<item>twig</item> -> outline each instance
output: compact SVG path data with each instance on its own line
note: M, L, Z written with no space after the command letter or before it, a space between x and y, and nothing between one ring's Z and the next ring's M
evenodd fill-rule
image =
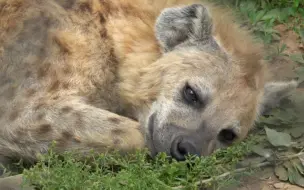
M280 159L281 161L285 161L291 159L301 156L304 156L304 152L302 149L299 153L288 156L285 156Z
M250 168L252 169L257 168L263 167L267 166L272 165L275 163L273 162L267 161L249 167L241 168L235 170L230 172L226 172L218 176L211 178L203 180L202 180L195 182L196 187L197 186L199 185L208 183L214 180L216 180L224 178L232 174L233 173L239 173L245 171ZM304 155L304 151L303 153L302 151L298 153L293 155L287 156L283 158L280 159L280 161L284 161L288 160ZM185 187L183 186L176 186L171 189L181 189Z

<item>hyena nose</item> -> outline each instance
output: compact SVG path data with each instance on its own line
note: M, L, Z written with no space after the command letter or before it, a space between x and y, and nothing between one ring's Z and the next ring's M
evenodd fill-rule
M187 136L180 136L176 138L172 141L170 152L172 157L176 159L178 161L184 161L188 155L198 155L199 157L200 153L198 146L197 148L195 141L191 138Z

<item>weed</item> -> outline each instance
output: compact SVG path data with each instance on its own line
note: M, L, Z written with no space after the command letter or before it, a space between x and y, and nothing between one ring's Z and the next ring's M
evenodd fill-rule
M286 24L303 38L304 24L304 0L297 0L293 1L289 0L227 0L229 1L221 0L216 0L222 4L225 4L239 11L241 16L244 23L249 26L252 31L258 36L267 44L280 39L279 33L273 27L278 24Z
M36 185L42 189L141 189L170 189L173 187L181 186L192 189L195 188L194 184L202 179L211 178L219 175L224 172L230 171L234 166L250 152L250 144L254 143L254 137L251 137L247 142L243 142L227 149L217 151L212 156L201 159L197 157L190 157L184 162L179 162L170 159L164 154L160 154L153 160L148 158L146 150L124 156L115 153L95 155L89 157L81 161L77 159L77 154L68 152L61 157L55 154L51 151L46 155L42 156L39 162L33 168L24 171L26 181Z
M177 162L169 158L164 154L159 154L156 159L150 159L147 155L147 151L142 151L124 156L114 153L108 153L97 155L93 154L82 161L76 153L67 152L60 156L50 150L48 154L41 156L40 161L34 166L23 171L25 182L33 184L40 189L92 189L141 189L197 189L201 186L207 186L216 189L237 184L237 178L246 175L251 175L255 170L251 166L259 167L269 165L275 165L275 173L281 180L303 186L304 172L304 159L302 152L304 147L303 112L303 105L304 101L301 94L296 94L283 103L281 107L274 110L257 124L256 128L246 140L228 148L219 150L210 156L201 158L195 157L189 157L185 162ZM249 27L265 44L269 44L280 39L279 32L274 29L275 25L283 23L293 30L304 40L304 0L217 0L217 2L234 8L241 17L240 22ZM289 55L285 53L286 45L282 44L277 47L271 56L284 56L302 65L297 70L299 80L304 81L303 55Z

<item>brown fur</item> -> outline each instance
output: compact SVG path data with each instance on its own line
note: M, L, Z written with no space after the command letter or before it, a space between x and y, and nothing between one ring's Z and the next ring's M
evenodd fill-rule
M224 59L222 53L229 55L232 65L228 68L224 67L217 70L229 69L229 81L217 81L215 85L219 95L214 98L214 105L221 104L217 111L220 117L232 117L239 119L244 128L240 135L240 139L244 138L257 116L258 104L263 93L265 69L262 60L262 49L260 45L252 42L251 36L236 25L226 11L210 6L213 23L213 35L223 51L217 55L201 54L191 50L181 56L190 63L186 64L181 60L180 55L171 54L164 58L167 64L158 64L162 54L154 32L155 20L164 8L201 2L193 0L61 0L0 0L0 78L0 124L0 156L34 159L37 153L45 152L53 139L59 142L59 150L77 149L85 153L93 147L98 151L113 149L128 151L146 146L138 121L144 122L152 104L163 91L172 92L178 79L175 73L184 73L188 76L193 75L192 68L199 68L197 72L213 70L215 61L219 63ZM168 77L172 82L164 87L161 80L164 71L172 70ZM206 65L200 67L199 58L206 60ZM231 102L238 102L234 108ZM165 96L172 99L170 93ZM214 118L213 114L205 116ZM226 113L228 107L230 116ZM178 124L178 118L173 119ZM210 119L211 123L216 121Z

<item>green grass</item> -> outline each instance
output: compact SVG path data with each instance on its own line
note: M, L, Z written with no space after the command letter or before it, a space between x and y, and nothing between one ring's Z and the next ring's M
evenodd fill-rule
M204 180L204 186L209 186L216 189L235 183L239 175L233 172L237 167L249 167L241 171L241 175L252 174L250 164L271 163L276 166L276 173L282 180L301 185L304 172L304 168L296 161L297 157L287 157L298 153L304 148L303 127L303 100L299 98L302 94L296 94L280 108L273 111L269 117L263 118L248 138L242 142L226 149L219 150L210 156L202 158L190 158L184 162L178 162L168 159L165 154L161 154L155 159L150 159L145 151L134 154L123 156L114 153L108 154L95 155L81 161L76 154L69 153L59 156L50 151L47 155L42 156L39 162L34 166L23 171L26 182L34 184L40 189L50 190L91 189L130 189L134 190L151 189L199 189L200 180ZM304 41L304 0L298 0L217 0L218 3L227 5L235 9L241 23L252 30L255 35L267 44L272 44L280 39L278 32L273 27L278 24L286 24L289 29L295 31ZM265 127L276 131L284 135L288 134L292 139L292 146L274 146L265 131ZM292 56L285 55L303 66L303 55ZM282 45L277 47L276 54L271 56L278 56L284 54L286 47ZM298 70L298 78L304 81L304 66ZM231 172L224 177L216 177L227 172Z
M297 32L301 37L304 41L304 0L216 0L219 4L223 4L232 8L237 9L239 17L240 17L242 22L247 25L250 29L266 43L268 44L280 39L278 32L273 27L278 24L287 24L289 28Z
M90 156L94 158L89 161L80 161L76 158L75 154L67 153L61 157L51 152L47 155L43 156L39 163L29 170L24 171L27 180L37 185L43 189L121 189L172 189L172 187L177 187L182 186L188 189L197 189L195 183L202 179L217 176L224 172L231 171L240 160L250 152L250 144L254 143L253 136L250 141L244 142L224 150L218 151L211 156L203 159L193 157L189 157L187 161L183 162L179 162L170 159L164 154L158 155L156 159L150 159L147 155L145 151L123 156L116 154L103 154L96 156Z

